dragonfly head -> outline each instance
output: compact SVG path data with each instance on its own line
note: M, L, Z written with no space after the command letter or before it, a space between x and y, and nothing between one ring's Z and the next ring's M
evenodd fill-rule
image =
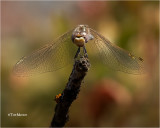
M76 44L77 46L82 47L85 45L83 44L88 42L88 41L93 39L93 37L90 33L90 31L88 25L78 25L75 29L72 34L72 42Z

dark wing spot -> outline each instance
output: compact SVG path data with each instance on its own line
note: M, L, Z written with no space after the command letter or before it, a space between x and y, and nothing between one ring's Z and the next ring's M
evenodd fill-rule
M143 62L144 61L140 56L138 59Z

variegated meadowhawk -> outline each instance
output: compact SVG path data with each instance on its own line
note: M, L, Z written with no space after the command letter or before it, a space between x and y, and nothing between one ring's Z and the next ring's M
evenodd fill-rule
M136 74L141 74L143 71L143 59L139 57L137 57L117 46L113 44L106 38L100 34L96 31L86 25L78 25L76 28L68 32L61 36L51 43L46 45L43 47L35 51L29 55L24 57L18 61L14 68L14 73L18 75L23 76L35 73L42 73L57 70L64 67L66 65L73 61L73 60L79 56L80 52L80 48L83 48L83 56L88 57L87 51L85 46L89 44L94 47L97 48L93 50L97 50L102 62L108 67L109 67L115 70L122 71L127 73ZM78 46L78 51L77 49Z

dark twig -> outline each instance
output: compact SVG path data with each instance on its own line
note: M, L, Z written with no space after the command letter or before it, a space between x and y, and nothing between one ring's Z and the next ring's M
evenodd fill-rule
M68 114L69 108L74 100L76 99L78 94L80 90L81 84L86 74L89 69L90 65L88 58L84 57L80 57L80 59L75 61L75 63L71 74L69 78L69 80L65 88L61 94L59 98L56 98L57 104L55 108L55 113L51 123L51 127L63 127L68 120L69 120L69 116Z

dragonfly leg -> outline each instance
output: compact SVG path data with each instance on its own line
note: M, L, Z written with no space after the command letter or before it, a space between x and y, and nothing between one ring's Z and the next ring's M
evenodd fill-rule
M80 47L79 47L74 58L74 59L77 58L80 52Z
M84 45L83 48L84 56L88 58L88 57L87 51Z

